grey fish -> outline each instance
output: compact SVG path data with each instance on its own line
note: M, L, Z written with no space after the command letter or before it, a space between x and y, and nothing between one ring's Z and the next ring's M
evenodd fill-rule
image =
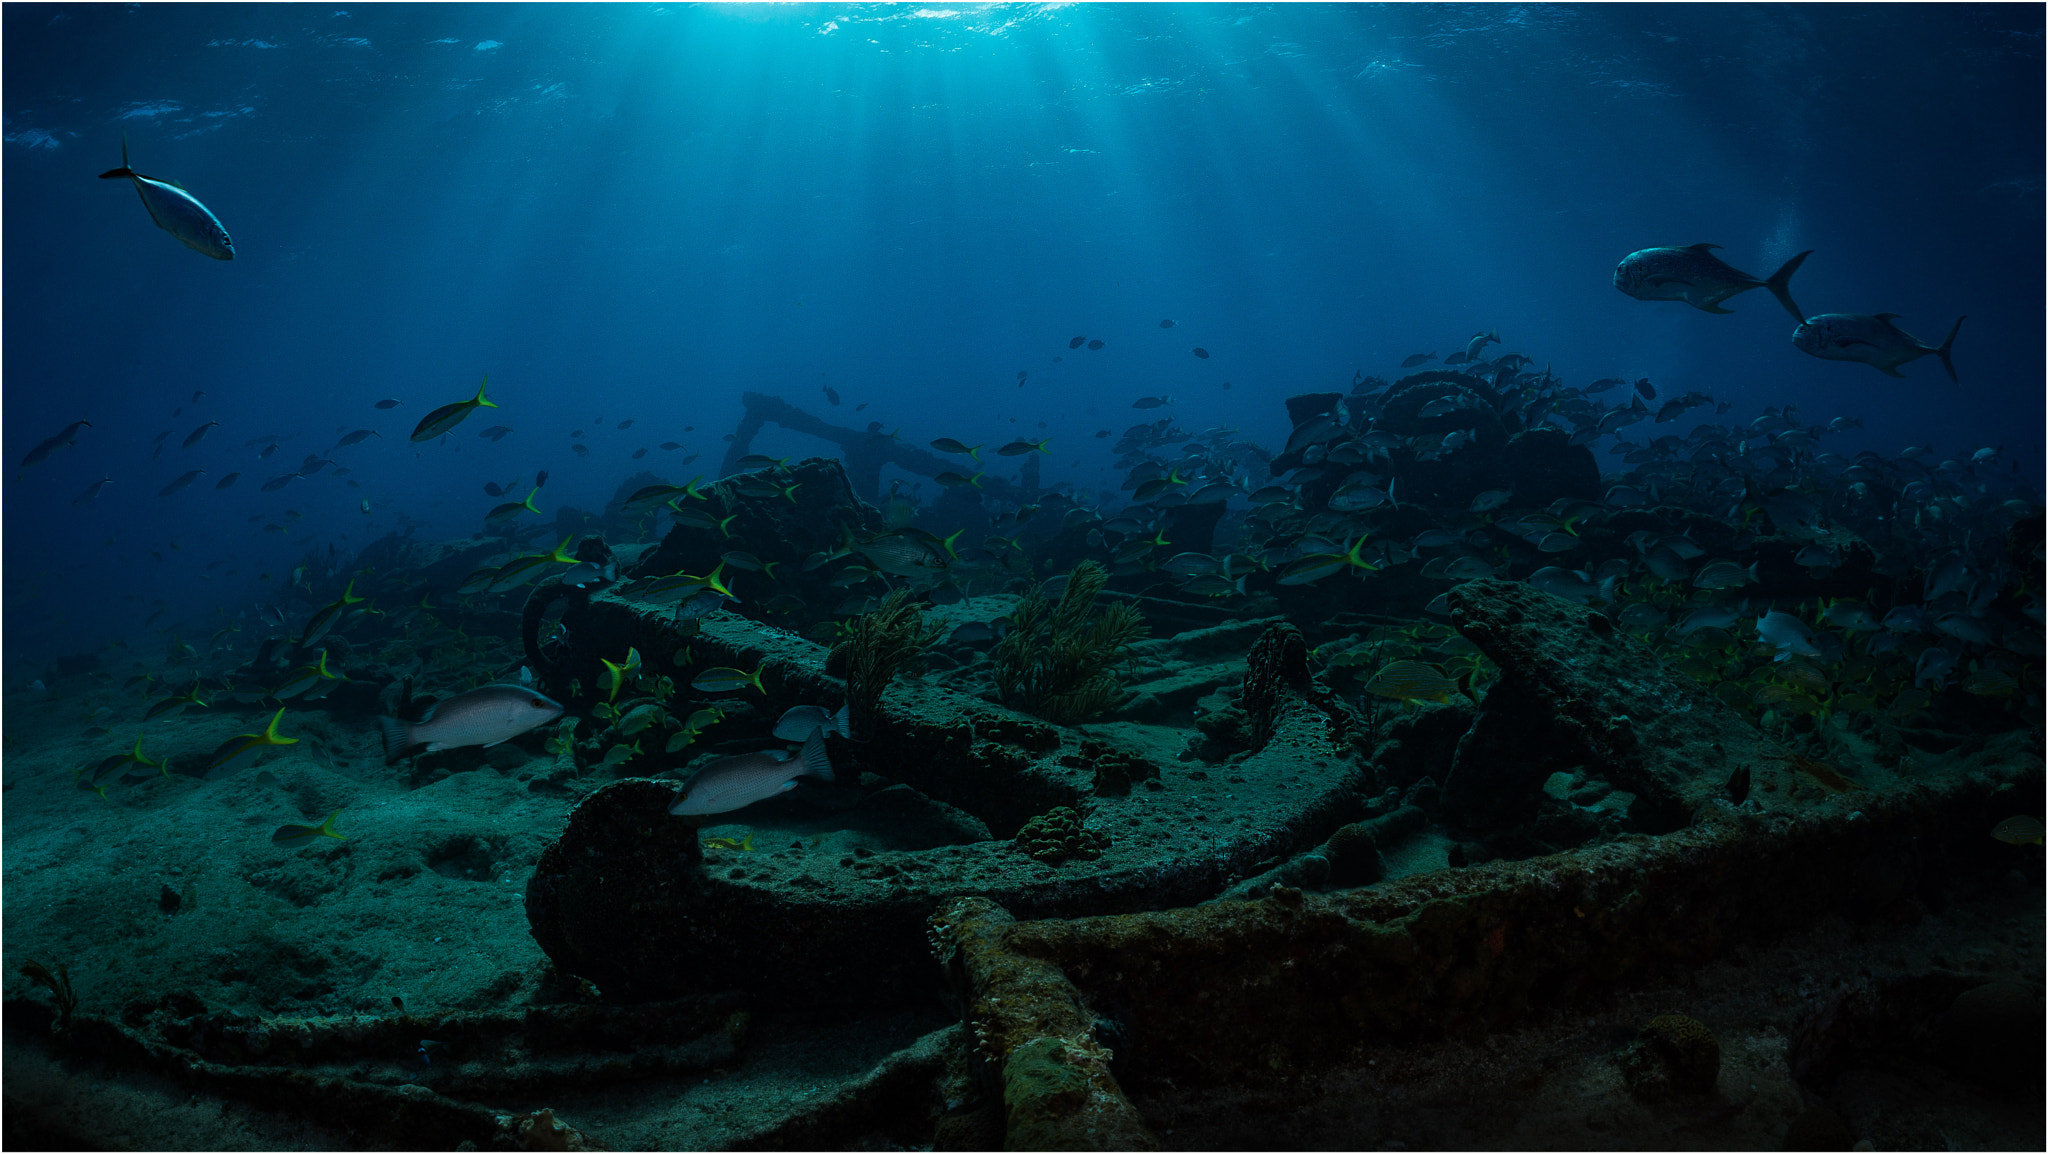
M22 461L22 467L29 467L39 463L51 456L56 450L73 444L80 430L90 426L89 422L82 420L72 423L56 435L40 443L29 452Z
M777 738L794 741L806 741L815 733L821 732L843 738L850 738L850 706L843 706L835 714L819 706L803 705L788 709L777 722L773 733Z
M1645 301L1681 300L1707 313L1732 313L1719 304L1738 293L1761 287L1769 290L1795 319L1803 320L1805 315L1789 295L1789 280L1812 250L1797 254L1764 281L1734 268L1711 253L1718 245L1702 243L1689 246L1649 248L1631 253L1620 262L1614 273L1614 287L1632 298Z
M193 469L180 476L161 489L159 493L160 497L172 495L188 485L204 474L205 470Z
M1904 377L1897 368L1930 353L1937 356L1953 382L1958 381L1951 356L1953 343L1964 317L1959 317L1940 346L1928 346L1892 323L1899 314L1819 314L1803 320L1792 336L1794 347L1816 358L1866 363L1893 377Z
M793 789L799 776L812 776L829 783L834 777L826 750L823 729L816 729L797 753L771 750L719 758L700 769L669 808L671 814L682 816L705 815L729 812Z
M232 260L235 254L230 237L213 213L188 192L175 183L148 177L134 171L129 165L127 145L124 134L122 144L122 166L99 175L101 179L130 179L154 222L186 246L215 259Z
M385 717L379 719L387 761L413 747L424 743L428 752L467 746L494 746L549 722L563 714L562 705L524 686L493 683L437 703L416 723Z
M196 429L186 437L182 443L181 448L189 449L201 441L208 431L220 423L216 420L211 420Z

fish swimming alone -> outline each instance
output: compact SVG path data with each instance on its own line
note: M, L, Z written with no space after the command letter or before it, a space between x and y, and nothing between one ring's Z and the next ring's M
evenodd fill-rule
M669 808L671 815L696 816L729 812L794 789L797 777L812 776L830 783L834 775L825 746L825 730L813 730L799 752L770 750L719 758L701 768Z
M1936 355L1953 382L1958 382L1951 355L1953 343L1965 317L1959 317L1940 346L1928 346L1892 323L1901 314L1885 313L1871 315L1834 313L1804 318L1793 334L1794 347L1816 358L1866 363L1893 377L1903 377L1898 367L1928 354Z
M1634 251L1621 261L1614 272L1614 287L1632 298L1644 301L1680 300L1709 313L1730 314L1720 303L1735 295L1760 287L1768 289L1794 318L1804 321L1805 315L1789 295L1789 280L1812 250L1796 254L1764 281L1736 269L1712 254L1718 245L1701 243L1683 247L1660 247Z
M379 719L387 762L415 746L425 744L427 753L468 746L492 747L554 720L563 713L563 706L534 690L518 685L491 684L452 697L431 707L419 721L410 723L387 716Z
M214 214L188 192L174 182L155 179L135 172L129 165L127 145L124 134L122 144L122 166L99 175L101 179L130 179L154 222L188 247L218 260L233 260L235 255L231 238Z

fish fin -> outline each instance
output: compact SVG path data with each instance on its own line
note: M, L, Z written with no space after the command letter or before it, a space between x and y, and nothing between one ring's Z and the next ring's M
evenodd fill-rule
M1728 309L1721 307L1717 304L1699 306L1702 310L1713 314L1722 315L1732 314L1733 310Z
M391 717L380 717L378 721L387 763L415 743L411 739L407 723Z
M825 746L824 731L820 729L813 732L802 748L800 756L805 766L804 772L821 780L829 782L834 781L834 774Z
M1789 280L1813 250L1807 250L1796 255L1790 259L1765 281L1764 285L1793 316L1796 321L1804 322L1805 317L1789 293Z
M1878 365L1880 371L1895 378L1904 379L1904 374L1898 371L1897 365Z
M1947 337L1940 346L1933 350L1954 383L1959 383L1951 358L1953 343L1966 315L1958 318Z

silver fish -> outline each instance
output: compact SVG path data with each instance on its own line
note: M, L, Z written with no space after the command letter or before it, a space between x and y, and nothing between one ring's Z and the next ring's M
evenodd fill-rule
M793 789L799 776L812 776L828 782L834 779L826 749L823 729L814 730L798 752L772 750L719 758L700 769L669 808L671 814L682 816L717 814L732 811Z
M389 717L379 718L387 761L416 745L426 744L426 752L468 746L494 746L549 722L563 714L563 707L545 696L520 685L490 684L435 704L420 721L411 723Z
M182 243L200 253L221 260L233 260L235 253L230 237L215 215L188 192L175 183L148 177L134 171L129 165L127 145L124 134L122 144L122 166L99 175L101 179L130 179L155 223Z
M1872 315L1835 313L1818 315L1802 320L1792 336L1794 347L1817 358L1868 364L1891 376L1903 377L1897 367L1929 354L1936 355L1953 382L1958 381L1951 357L1953 343L1964 317L1959 317L1940 346L1928 346L1892 323L1899 314L1885 313Z
M775 726L774 735L782 740L807 741L812 734L820 731L843 738L850 738L850 706L844 706L836 713L829 712L822 707L806 705L791 708L780 717Z
M1789 294L1789 280L1812 250L1795 255L1765 281L1735 269L1711 253L1718 245L1702 243L1689 246L1648 248L1631 253L1620 262L1614 273L1614 287L1635 299L1646 301L1680 300L1709 313L1730 313L1719 304L1738 293L1761 287L1769 290L1796 320L1806 318Z

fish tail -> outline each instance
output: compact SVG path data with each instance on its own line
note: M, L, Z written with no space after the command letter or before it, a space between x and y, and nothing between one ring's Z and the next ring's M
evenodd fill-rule
M805 765L805 773L827 782L834 781L834 774L826 749L823 728L813 731L802 748L800 756Z
M1805 322L1805 315L1795 303L1789 292L1789 280L1813 250L1807 250L1796 255L1785 263L1765 282L1765 286L1793 316L1796 321Z
M407 723L391 717L379 717L378 722L380 727L386 762L391 761L415 743L410 734L410 727Z
M1934 351L1950 377L1953 383L1959 383L1951 358L1953 343L1962 323L1966 319L1966 315L1958 318L1943 343Z

